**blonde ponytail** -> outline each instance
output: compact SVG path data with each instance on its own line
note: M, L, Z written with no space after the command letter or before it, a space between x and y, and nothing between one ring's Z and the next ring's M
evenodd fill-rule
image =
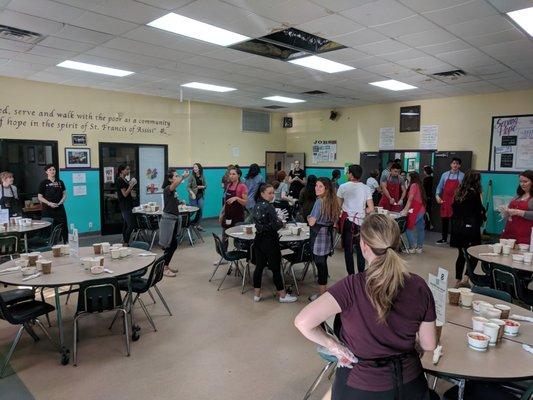
M369 246L376 257L371 263L366 271L366 283L365 288L368 296L378 315L378 321L385 324L388 313L391 309L398 294L404 285L405 278L408 273L405 261L399 256L396 250L399 246L400 238L400 231L397 223L392 218L382 214L372 214L366 217L361 229L361 239Z

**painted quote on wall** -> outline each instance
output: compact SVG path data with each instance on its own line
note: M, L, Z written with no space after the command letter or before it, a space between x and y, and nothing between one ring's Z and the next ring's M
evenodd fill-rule
M104 133L124 133L132 135L143 134L166 135L171 134L171 124L170 120L131 116L124 113L81 112L74 110L63 110L52 108L48 109L32 108L24 108L0 104L0 130L9 130L22 131L26 128L37 128L59 132L67 131Z

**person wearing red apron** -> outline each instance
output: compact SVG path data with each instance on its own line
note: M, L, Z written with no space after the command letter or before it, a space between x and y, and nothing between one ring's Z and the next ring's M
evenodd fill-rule
M402 210L402 206L405 195L405 188L400 177L401 165L394 163L390 169L390 174L387 176L382 176L380 184L382 188L383 194L378 205L389 211L398 212Z
M517 196L510 202L508 207L504 211L504 215L508 217L507 222L501 236L503 238L509 238L516 239L517 243L522 244L531 244L531 235L533 227L533 171L529 170L520 175L520 183L517 192Z
M239 180L242 173L240 169L234 168L228 171L228 178L229 182L224 193L224 205L219 216L219 220L224 231L229 228L234 226L238 223L244 221L245 217L245 206L248 198L247 193L246 185ZM228 239L227 235L223 231L223 240L226 245Z
M402 212L402 215L407 215L406 234L409 244L409 253L422 253L425 236L425 198L426 198L420 175L416 172L411 172L409 175L409 186L406 204ZM415 242L414 235L415 229L417 234L416 247Z
M464 178L464 173L460 171L461 161L459 158L453 158L450 165L451 169L442 175L436 190L436 202L441 205L440 212L442 228L442 238L435 243L437 244L446 244L448 240L448 236L450 219L452 216L452 206L455 193Z

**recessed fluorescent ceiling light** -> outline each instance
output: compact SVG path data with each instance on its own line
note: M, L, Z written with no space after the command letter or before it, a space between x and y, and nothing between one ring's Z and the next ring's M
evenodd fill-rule
M533 6L528 8L522 9L507 13L507 15L511 18L523 29L531 36L533 37Z
M61 67L78 70L95 73L110 75L120 77L128 76L129 75L134 74L134 72L107 67L68 60L56 65Z
M236 90L238 89L233 88L214 85L197 82L192 82L181 85L181 86L196 89L206 90L210 91L221 92L227 92Z
M228 46L251 39L249 37L242 35L205 23L174 13L170 13L147 24L149 26L172 32L181 35L223 46Z
M329 73L333 73L346 71L355 69L356 68L316 56L310 56L288 61L291 63L317 70Z
M383 88L394 91L408 90L413 89L417 89L417 87L398 81L394 80L384 80L386 81L381 81L369 83L371 85L377 86Z
M263 99L277 102L290 103L298 103L305 102L305 100L298 99L281 96L272 96L268 97L264 97Z

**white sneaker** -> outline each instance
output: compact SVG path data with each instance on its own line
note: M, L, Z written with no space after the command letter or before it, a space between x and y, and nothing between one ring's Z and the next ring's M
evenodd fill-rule
M408 254L414 254L416 253L416 249L414 248L409 248L408 250Z
M298 299L298 297L287 294L286 293L285 297L280 297L279 300L280 303L289 303L296 302Z
M263 299L262 298L261 296L255 296L254 294L254 302L259 302Z
M419 247L418 246L415 250L416 253L418 254L422 254L423 252L423 248Z
M220 266L221 265L227 264L227 261L225 260L221 260L220 262ZM219 260L215 261L213 263L214 267L215 266L219 265Z

